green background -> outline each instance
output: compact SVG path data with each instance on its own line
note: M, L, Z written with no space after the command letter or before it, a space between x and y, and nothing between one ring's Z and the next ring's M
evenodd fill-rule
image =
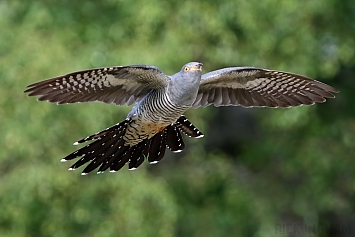
M23 236L204 236L354 236L355 232L355 92L355 2L351 0L297 0L179 1L107 0L103 1L53 0L27 1L21 0L0 0L0 236L18 237ZM28 84L78 70L117 65L142 64L156 65L168 74L174 74L188 61L200 61L204 63L204 72L230 66L252 66L292 72L305 75L329 84L340 90L336 98L320 104L289 109L246 109L237 107L189 109L185 114L206 136L202 139L185 138L188 147L180 154L167 153L165 158L157 165L144 164L135 171L128 171L126 167L114 174L109 173L80 176L80 170L68 172L69 163L59 163L60 159L76 149L71 144L79 139L108 127L124 119L130 108L98 103L85 103L59 106L27 97L23 92Z

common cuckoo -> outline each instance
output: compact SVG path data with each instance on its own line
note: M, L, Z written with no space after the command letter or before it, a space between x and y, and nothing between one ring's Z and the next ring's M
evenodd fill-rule
M310 105L316 102L323 102L328 98L334 98L333 93L338 92L335 88L307 77L290 73L251 67L230 67L202 74L202 63L196 62L190 62L183 66L179 72L171 76L166 75L157 67L145 65L118 66L94 69L76 72L39 82L29 85L26 91L31 96L40 96L37 100L55 102L59 104L95 101L120 105L129 105L136 103L124 121L74 143L76 145L92 140L94 141L63 158L62 162L81 157L68 169L73 170L88 163L81 174L85 175L98 168L98 174L108 169L112 172L119 171L127 162L130 170L137 169L146 158L151 164L159 162L163 157L167 148L173 152L181 152L185 146L181 133L194 138L200 138L204 135L182 114L191 107L204 107L212 104L216 106L271 107L287 107L303 105Z

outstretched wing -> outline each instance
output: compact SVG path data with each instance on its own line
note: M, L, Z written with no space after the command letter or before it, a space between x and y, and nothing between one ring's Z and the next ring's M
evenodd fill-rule
M216 106L238 105L246 107L285 107L314 104L316 102L324 102L328 98L332 98L336 97L332 93L339 92L335 88L315 80L303 76L285 72L257 68L249 67L234 67L230 68L226 68L210 72L203 75L201 81L197 97L192 107L206 106L213 104Z
M39 82L29 85L25 92L32 96L40 95L38 100L42 101L46 100L50 102L57 102L57 104L95 101L100 101L106 103L114 103L118 105L126 104L130 105L142 99L150 90L164 87L168 84L170 77L166 75L156 67L144 65L134 65L130 66L120 66L94 69L76 72Z

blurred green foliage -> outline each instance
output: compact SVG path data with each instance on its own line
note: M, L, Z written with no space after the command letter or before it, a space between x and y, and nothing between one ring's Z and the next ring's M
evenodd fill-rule
M185 1L151 0L59 1L41 0L37 1L1 0L0 5L0 208L0 236L198 236L290 236L288 232L275 233L275 226L284 223L326 225L325 231L303 232L297 236L352 236L355 232L355 171L355 93L355 2L351 0L314 0L308 1L288 0ZM68 172L69 164L60 164L59 160L74 149L69 145L77 140L123 120L131 108L95 103L59 106L27 98L23 91L29 83L83 69L115 65L142 64L155 65L171 75L188 61L200 61L204 63L204 72L222 67L246 65L288 71L306 75L333 85L341 91L337 98L315 106L281 109L210 108L187 111L187 117L207 135L203 140L186 139L188 148L181 154L169 154L156 166L144 165L134 172L124 169L114 174L80 176L80 171ZM352 226L344 232L340 229L341 225ZM223 128L232 133L232 137L226 137ZM231 123L221 123L222 118L229 119ZM224 147L216 142L226 140Z

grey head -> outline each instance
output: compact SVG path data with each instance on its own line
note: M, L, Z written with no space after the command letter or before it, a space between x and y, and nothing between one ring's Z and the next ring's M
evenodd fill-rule
M188 80L192 80L202 76L202 68L203 64L199 62L190 62L186 64L185 64L177 74L174 75L180 74L179 75L180 77Z
M202 68L203 64L199 62L189 62L183 66L179 72L175 74L171 77L174 82L174 86L177 85L183 86L184 85L189 84L188 86L192 86L191 84L197 84L199 85L201 78L202 72Z
M183 66L179 72L171 76L171 80L169 86L169 93L171 97L175 102L180 103L187 105L194 102L195 98L196 98L197 94L200 84L202 72L202 63L198 62L189 62Z

